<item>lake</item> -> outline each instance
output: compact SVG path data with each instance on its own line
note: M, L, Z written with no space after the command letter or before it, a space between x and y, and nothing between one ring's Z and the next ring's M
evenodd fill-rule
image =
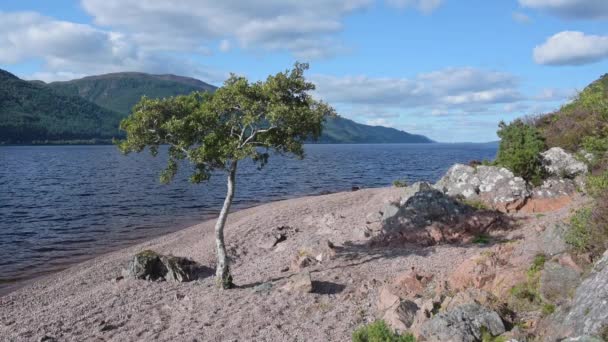
M221 174L213 175L208 183L193 185L187 182L187 164L170 185L159 185L158 174L166 160L161 156L154 158L145 153L122 156L114 146L0 146L0 292L5 292L27 279L63 269L69 265L127 245L186 227L215 216L220 209L225 193L225 176ZM243 208L267 202L307 195L351 190L353 186L365 188L389 186L395 179L404 179L410 182L425 180L435 182L453 163L494 158L497 146L493 144L376 144L372 145L306 145L306 159L300 160L279 156L271 156L269 163L263 170L259 170L251 163L239 163L234 209Z

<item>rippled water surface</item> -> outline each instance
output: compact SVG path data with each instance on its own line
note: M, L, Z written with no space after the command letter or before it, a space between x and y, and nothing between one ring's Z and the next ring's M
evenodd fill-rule
M64 268L69 264L87 259L94 255L187 226L213 216L219 211L225 192L225 177L219 174L212 177L209 183L194 185L187 182L187 168L183 170L171 185L158 184L158 171L162 168L165 158L153 158L146 154L122 156L114 146L22 146L17 147L0 147L0 292L23 280ZM279 156L272 156L267 166L261 171L251 164L242 163L238 172L235 208L241 208L271 201L304 195L350 190L352 186L367 187L387 186L396 179L436 181L449 166L456 162L466 162L473 159L492 159L497 151L494 145L468 144L383 144L379 145L306 145L307 158L302 161Z

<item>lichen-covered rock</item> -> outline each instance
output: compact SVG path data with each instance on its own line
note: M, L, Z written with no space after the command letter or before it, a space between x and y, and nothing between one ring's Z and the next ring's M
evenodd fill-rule
M557 255L564 252L569 248L565 241L566 232L569 230L569 226L563 223L558 223L554 225L546 228L542 233L541 238L539 242L539 248L544 254L548 256L552 256Z
M195 262L189 259L180 257L162 255L150 250L146 250L136 254L129 263L127 269L127 276L137 279L152 280L152 281L163 280L181 282L191 281L197 278L202 268Z
M505 331L505 327L499 315L494 311L475 303L470 303L459 306L447 312L437 314L431 319L422 325L421 330L421 336L429 341L450 341L473 342L482 341L482 329L494 336L502 335Z
M578 160L571 154L558 147L554 147L542 153L541 154L541 160L544 167L548 174L554 176L561 178L573 178L578 175L587 173L588 169L585 163Z
M436 188L450 196L462 196L467 199L474 199L481 200L496 209L507 212L518 209L525 204L525 200L529 197L530 192L526 183L521 177L516 177L512 172L505 168L492 166L480 166L474 167L461 164L455 164L446 173L434 186Z
M567 337L586 336L590 337L595 336L599 337L605 330L608 325L608 252L605 252L602 258L597 262L589 276L579 285L569 306L570 309L559 314L552 318L552 324L547 328L547 333L556 335L556 339Z
M564 178L551 178L544 181L540 186L533 189L532 192L532 198L555 198L565 196L570 196L577 192L577 186L572 179Z
M556 262L547 262L541 272L539 290L542 299L547 302L555 304L562 304L568 301L574 293L575 290L580 281L580 275L578 271L570 267L564 266Z
M426 182L417 182L405 188L400 200L400 204L401 206L405 204L410 197L421 191L430 190L432 189L432 185Z

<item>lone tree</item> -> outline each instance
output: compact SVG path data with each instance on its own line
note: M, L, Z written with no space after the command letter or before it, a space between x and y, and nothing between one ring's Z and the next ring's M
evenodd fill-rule
M188 160L193 166L193 172L189 179L193 183L199 183L209 179L213 171L221 170L227 173L227 193L215 227L217 254L216 280L219 286L226 289L233 286L224 240L224 228L235 191L235 181L238 162L249 157L261 168L267 163L271 151L296 156L300 159L304 157L303 143L309 139L316 139L320 136L325 115L334 115L333 109L325 103L314 101L309 92L315 89L314 84L306 81L303 74L308 68L307 64L296 63L293 69L270 76L264 81L250 83L246 78L233 75L213 93L195 93L163 99L151 99L144 97L134 107L131 115L121 122L120 128L126 132L126 139L116 142L122 153L141 152L147 147L154 157L158 154L160 145L168 145L168 165L160 174L160 182L169 183L176 174L180 160Z

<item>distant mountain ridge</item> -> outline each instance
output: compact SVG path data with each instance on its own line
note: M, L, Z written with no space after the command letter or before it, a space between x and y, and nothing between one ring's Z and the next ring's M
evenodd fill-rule
M64 142L87 140L94 142L109 142L112 137L120 137L122 133L117 130L120 120L128 115L133 107L143 95L153 98L163 98L190 93L194 91L214 91L217 87L193 78L167 74L157 75L138 72L124 72L90 76L74 80L46 83L39 81L24 81L9 73L0 69L0 143L40 143L57 141ZM363 125L342 117L328 118L318 143L433 143L425 136L412 134L389 127ZM17 101L21 105L16 105L14 100L21 92L28 95ZM7 84L20 84L17 88ZM45 121L45 125L35 124Z

